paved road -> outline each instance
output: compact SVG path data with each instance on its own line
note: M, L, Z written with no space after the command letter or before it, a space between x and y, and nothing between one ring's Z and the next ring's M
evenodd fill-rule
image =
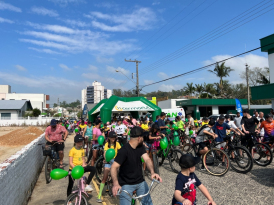
M273 200L274 188L274 162L266 167L262 167L255 165L249 174L239 174L231 170L223 177L218 177L210 175L205 171L200 171L198 167L196 167L196 174L203 184L207 187L213 198L218 205L241 205L239 204L248 205L257 205L261 204L267 205L274 204ZM160 174L163 179L163 183L157 186L154 190L152 194L153 203L158 205L162 205L171 204L172 197L173 197L175 180L177 175L171 171L167 159L164 164L160 169ZM207 205L207 200L200 191L197 191L197 203L201 205ZM147 182L150 183L150 181L147 177Z
M46 184L44 168L43 168L36 185L32 194L31 199L28 205L63 205L65 202L66 198L66 194L68 183L68 178L65 178L57 181L53 180L50 184ZM73 147L73 135L69 135L69 137L66 141L64 153L65 154L64 163L65 165L64 170L68 170L69 168L68 163L69 159L68 154L69 154L69 150ZM93 192L88 196L90 196L89 201L90 204L97 204L96 199L97 194L95 188L93 187ZM93 185L91 181L91 183L92 187Z

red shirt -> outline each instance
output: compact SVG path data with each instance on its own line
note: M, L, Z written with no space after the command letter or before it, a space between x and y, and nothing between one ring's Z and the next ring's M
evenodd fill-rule
M64 128L62 125L57 124L56 127L57 128L53 128L50 126L48 126L45 131L45 134L48 135L48 138L53 141L59 141L63 139L62 135L66 132L65 126Z
M260 129L264 128L265 132L270 135L271 133L271 135L274 134L273 131L274 133L274 121L271 122L271 123L266 120L262 122L260 126Z

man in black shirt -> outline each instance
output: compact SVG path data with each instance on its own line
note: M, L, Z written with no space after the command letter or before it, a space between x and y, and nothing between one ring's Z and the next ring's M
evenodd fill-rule
M151 173L151 179L155 178L161 182L163 182L159 175L154 172L153 164L146 151L143 145L143 132L142 128L138 127L134 127L131 131L130 136L130 141L120 149L111 168L111 175L113 182L113 195L116 196L119 189L125 190L132 195L135 190L137 195L138 196L147 193L149 189L147 184L144 180L142 173L142 164L141 157L142 157ZM131 199L126 193L122 192L119 197L120 199L120 205L131 205ZM142 204L147 205L152 205L152 201L150 195L148 195L142 199ZM117 178L118 168L119 170L119 181Z
M248 141L250 138L252 133L254 133L259 122L257 118L250 115L249 110L250 109L246 109L242 111L244 116L241 121L242 130L245 134L245 136L243 136L241 140L241 144L245 146L247 145Z
M167 127L164 121L164 120L166 117L166 113L162 112L161 113L160 117L157 122L159 129L160 127L161 133L166 134L166 130L168 127L168 125Z

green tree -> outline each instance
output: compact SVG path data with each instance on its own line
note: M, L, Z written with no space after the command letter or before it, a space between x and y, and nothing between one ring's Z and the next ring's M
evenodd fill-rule
M264 68L264 72L260 72L258 73L259 75L259 80L258 78L257 83L265 85L268 84L270 84L270 75L269 68L265 67L267 68Z
M209 72L214 73L217 77L221 78L220 79L219 83L220 95L222 95L223 89L223 79L224 77L228 77L231 71L234 71L234 69L232 69L229 67L225 66L225 62L224 62L220 65L217 63L214 69L215 70L209 70Z
M195 86L194 88L193 83L186 83L185 92L187 94L191 96L192 96L192 95L195 91Z
M202 93L204 90L204 88L202 84L195 84L195 89L198 94L198 98L200 98Z
M38 117L41 113L40 109L36 108L34 108L32 112L34 117Z
M210 98L209 97L210 94L211 96L215 94L216 94L216 90L214 89L214 85L209 83L209 84L204 83L204 91L206 94L206 98Z

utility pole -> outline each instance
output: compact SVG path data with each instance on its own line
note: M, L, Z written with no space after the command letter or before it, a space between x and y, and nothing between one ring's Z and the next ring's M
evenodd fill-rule
M249 69L249 67L247 63L246 63L245 67L246 65L246 76L247 86L248 100L248 109L250 109L250 94L249 83L249 79L248 75L249 71L248 73Z
M140 61L135 60L137 59L134 60L130 60L132 59L127 60L125 59L126 62L135 62L136 64L136 92L137 96L139 96L139 92L140 92L139 87L139 83L138 68L138 64L142 62Z

